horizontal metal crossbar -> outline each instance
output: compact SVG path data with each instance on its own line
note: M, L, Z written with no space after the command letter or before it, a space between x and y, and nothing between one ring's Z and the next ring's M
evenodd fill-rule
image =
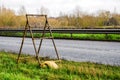
M46 16L48 15L44 15L34 14L26 14L26 16Z

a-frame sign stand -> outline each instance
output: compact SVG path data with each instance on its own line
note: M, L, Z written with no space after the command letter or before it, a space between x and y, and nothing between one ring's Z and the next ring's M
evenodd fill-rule
M54 39L52 35L52 31L51 30L47 19L47 15L42 15L30 14L26 14L26 22L25 29L23 35L22 41L19 52L17 60L17 63L19 63L19 61L22 50L24 42L24 40L26 36L27 31L30 31L30 36L31 34L32 41L34 48L36 56L37 62L38 60L39 66L41 63L39 57L39 53L41 48L43 39L49 38L52 39L53 45L55 49L55 50L58 60L60 60L57 49L55 44ZM40 37L40 43L38 49L36 47L33 34L31 27L29 24L28 16L29 18L31 16L37 16L35 17L40 16L45 17L45 22L43 30L42 37ZM45 37L46 30L48 30L50 34L50 37Z

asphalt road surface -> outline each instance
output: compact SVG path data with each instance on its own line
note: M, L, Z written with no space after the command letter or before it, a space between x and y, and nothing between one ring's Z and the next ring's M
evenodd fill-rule
M55 41L57 48L59 54L61 59L70 60L70 61L85 62L91 62L103 64L116 65L120 65L120 42L113 42L93 41L89 41L73 40L61 40L55 39ZM20 48L22 38L8 37L0 37L0 50L16 52L18 53L19 52L19 48ZM41 56L45 57L45 56L53 58L57 58L51 39L46 39L42 41L44 42L43 43L41 48L40 55ZM22 52L26 54L36 55L35 54L35 52L32 44L32 40L30 38L26 38L25 40L25 44L24 44ZM36 45L38 48L39 43L39 39L35 40Z

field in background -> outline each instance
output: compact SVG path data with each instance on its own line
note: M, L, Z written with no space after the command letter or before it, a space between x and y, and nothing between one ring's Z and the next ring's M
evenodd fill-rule
M17 56L18 55L13 53L1 51L0 54L0 80L34 80L41 80L39 79L45 80L49 80L53 79L60 80L87 80L85 79L92 80L119 80L120 78L120 66L114 66L98 64L94 63L86 62L77 62L61 60L63 61L60 63L56 63L59 65L59 69L56 70L47 68L40 68L35 60L36 59L31 58L31 59L21 61L18 66L16 63ZM26 56L28 55L24 55L22 56Z

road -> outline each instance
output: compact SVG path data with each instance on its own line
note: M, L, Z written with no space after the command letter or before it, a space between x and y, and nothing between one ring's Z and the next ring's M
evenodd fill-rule
M73 40L61 40L55 39L55 41L58 51L59 54L61 59L70 60L70 61L85 62L91 62L103 64L116 65L120 65L120 42L113 42L97 41L89 41ZM2 50L16 52L18 53L19 51L20 46L22 38L8 37L0 37L0 50ZM55 52L52 42L50 39L45 39L44 41L43 39L42 49L41 47L40 56L46 57L45 56L53 58L57 58ZM30 38L26 38L25 40L25 44L24 44L22 52L26 54L36 55L35 54L34 49L32 44L32 40ZM35 42L38 48L39 41L38 38L36 41L35 39Z

